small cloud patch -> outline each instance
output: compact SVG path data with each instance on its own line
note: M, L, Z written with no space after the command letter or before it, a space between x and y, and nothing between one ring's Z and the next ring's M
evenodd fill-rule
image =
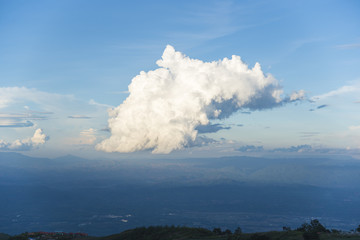
M317 109L321 109L329 106L326 104L324 104L319 106L318 105Z
M199 134L206 133L213 133L217 132L221 130L227 130L232 128L230 127L225 127L221 124L210 124L206 125L200 125L196 127L196 131L197 129Z
M241 147L237 149L237 151L244 152L263 152L264 150L263 146L262 146L246 145L245 146L241 146Z
M22 122L16 121L12 121L10 120L6 121L0 120L0 127L8 127L13 128L26 127L30 127L34 125L31 121L24 121L26 122L20 121Z
M337 45L336 48L346 50L348 50L360 48L360 43L353 43L349 44Z
M70 115L72 116L68 116L68 118L75 119L91 119L91 117L84 115Z
M43 113L36 113L30 112L28 113L1 113L0 116L0 127L19 128L26 127L30 127L34 126L33 120L45 120L49 118L46 116L42 116Z
M40 128L36 130L34 134L31 138L23 139L22 140L18 139L13 142L9 143L3 140L0 140L0 150L7 151L27 151L36 148L44 143L50 138L44 134L42 130Z
M305 144L305 145L292 146L288 148L276 148L272 150L275 152L308 152L312 150L312 147L309 145Z

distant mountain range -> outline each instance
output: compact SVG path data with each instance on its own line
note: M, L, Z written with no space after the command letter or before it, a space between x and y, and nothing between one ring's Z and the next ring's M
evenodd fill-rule
M181 225L210 228L217 226L224 228L234 229L239 226L246 232L264 231L280 229L285 223L291 226L297 226L312 217L320 218L322 222L330 228L349 229L360 223L360 162L354 159L328 158L281 158L277 159L242 157L230 157L202 159L116 160L103 159L89 160L69 155L54 159L29 157L18 153L0 152L0 232L14 234L26 231L46 231L85 232L96 236L102 236L141 226L160 225Z
M355 159L348 158L344 159L318 158L279 158L275 159L267 158L239 157L181 159L137 160L111 160L107 159L89 160L70 155L53 159L41 158L33 158L18 153L6 152L0 152L0 165L3 174L11 170L22 171L29 173L45 174L50 171L54 172L53 179L58 172L61 176L65 173L71 173L76 172L76 175L82 174L85 178L87 173L91 173L92 179L97 176L104 177L103 173L110 174L110 177L136 182L156 184L172 183L177 185L202 184L229 182L239 182L289 184L296 184L316 186L320 187L357 188L360 181L360 161Z

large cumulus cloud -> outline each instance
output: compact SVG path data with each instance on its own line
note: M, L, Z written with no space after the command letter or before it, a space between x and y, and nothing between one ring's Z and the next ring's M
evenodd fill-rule
M264 74L259 63L256 63L254 67L250 68L243 62L239 56L234 56L230 59L226 58L222 60L211 62L205 62L196 59L192 59L177 51L171 46L167 46L161 59L157 61L158 69L147 72L142 72L134 78L129 86L129 96L121 105L109 111L109 118L108 122L111 136L98 144L95 148L108 152L131 152L141 150L151 149L153 153L168 153L192 144L198 135L197 126L208 125L211 119L225 118L240 109L259 110L278 106L286 102L295 101L304 96L302 92L296 93L282 99L283 90L275 78Z

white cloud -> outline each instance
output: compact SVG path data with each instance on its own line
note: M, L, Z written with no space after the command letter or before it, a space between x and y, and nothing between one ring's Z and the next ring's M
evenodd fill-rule
M87 138L84 136L79 136L79 129L102 129L107 119L107 110L109 106L104 104L98 103L93 100L83 100L71 95L46 92L31 88L21 87L0 87L0 102L3 102L0 106L0 124L1 134L0 138L8 143L14 141L19 133L28 134L30 126L35 129L39 127L43 128L52 137L52 141L46 144L46 148L42 148L45 152L49 149L57 149L62 145L62 151L67 151L80 144L93 144L94 140L94 136ZM19 135L17 139L25 139L26 135L23 136ZM101 132L97 135L106 135L109 133ZM74 142L75 146L71 146L70 142ZM75 142L74 139L80 140Z
M93 105L99 107L107 108L111 108L114 107L106 104L99 103L92 99L89 101L90 106L91 105Z
M360 130L360 125L358 126L350 126L349 129L353 131L358 130Z
M18 139L10 143L5 142L4 140L0 140L0 150L6 150L19 151L30 150L39 146L40 145L44 144L48 139L48 137L43 133L42 129L37 129L34 134L31 138L21 139L23 140Z
M32 138L31 137L31 142L36 145L43 144L46 142L47 136L43 133L42 129L37 129L34 134Z
M355 49L360 48L360 43L351 43L353 44L349 44L337 45L336 47L340 49Z
M294 101L299 100L301 99L302 101L305 97L305 91L303 90L301 90L297 92L293 92L290 96L290 101Z
M14 119L1 119L0 117L0 127L12 127L10 128L16 127L14 128L23 127L30 127L34 125L31 121L25 121Z
M92 128L85 130L80 133L82 140L82 144L94 144L94 143L96 140L96 135L95 137L96 130L95 130Z
M70 139L66 142L69 144L74 145L91 145L95 143L96 139L97 139L95 135L97 131L95 129L91 128L89 129L87 129L80 132L80 136L76 138Z
M287 102L295 101L303 97L303 92L295 93L290 97L280 98L283 92L276 79L269 75L265 75L258 62L251 70L238 56L213 62L205 62L195 59L191 59L179 52L175 51L173 47L167 46L163 54L162 59L157 61L159 68L153 71L143 72L134 78L129 86L129 96L121 105L109 111L109 128L112 135L97 145L95 149L110 152L131 152L141 150L151 149L153 153L168 153L192 144L196 138L198 133L196 127L209 124L211 119L225 118L240 109L259 110L279 106Z
M242 146L237 149L238 151L243 152L264 152L264 147L262 146L246 145L244 146Z
M0 113L0 127L18 128L21 127L30 127L34 125L34 124L31 120L44 120L48 118L48 117L43 114L49 114L47 113L37 113L29 111L27 112L29 113L15 113L17 114L11 113L13 114L5 113Z
M72 116L68 116L68 118L75 119L90 119L91 117L84 115L70 115Z
M352 92L355 92L360 91L360 87L353 85L346 85L348 86L343 86L337 89L324 94L318 95L311 98L311 100L315 101L320 100L324 100L324 99L340 95L345 94Z
M36 89L31 89L24 87L0 87L0 109L5 108L12 104L17 103L22 103L26 104L30 102L43 105L44 106L50 106L56 101L62 101L66 98L70 100L74 100L74 97L70 95L63 95L51 93L40 91ZM27 107L29 106L24 106Z
M299 153L304 152L308 152L313 151L313 149L311 145L306 144L304 145L293 146L286 148L277 148L272 150L272 151L277 152L297 152Z

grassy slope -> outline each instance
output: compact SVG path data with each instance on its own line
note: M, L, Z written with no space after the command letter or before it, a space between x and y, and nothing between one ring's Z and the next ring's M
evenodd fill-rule
M276 231L261 233L241 234L241 236L237 236L233 235L229 236L223 235L216 235L210 231L206 229L197 228L179 227L151 227L149 228L138 228L125 231L119 234L116 234L105 237L98 238L98 240L229 240L249 240L254 239L254 235L263 236L267 236L271 240L303 240L303 233L296 231ZM331 234L324 233L320 235L320 240L338 240L342 239L355 240L360 240L360 236L353 235L349 235Z
M199 228L177 227L149 227L147 228L138 228L130 230L125 231L119 234L116 234L101 238L99 239L104 240L138 240L145 239L143 240L162 239L172 239L176 240L195 239L209 239L210 236L212 240L214 235L210 230ZM217 239L222 239L220 238L214 238Z
M94 237L80 238L77 240L249 240L260 239L265 236L269 240L303 240L303 233L298 231L275 231L259 233L246 233L239 235L217 235L208 229L184 227L160 227L145 227L127 230L121 233L103 237ZM350 235L338 234L322 233L320 236L320 240L360 240L360 235ZM0 233L0 240L7 240L11 235ZM255 238L256 235L259 238Z
M10 235L2 233L0 233L0 240L9 240L7 239L11 236Z

